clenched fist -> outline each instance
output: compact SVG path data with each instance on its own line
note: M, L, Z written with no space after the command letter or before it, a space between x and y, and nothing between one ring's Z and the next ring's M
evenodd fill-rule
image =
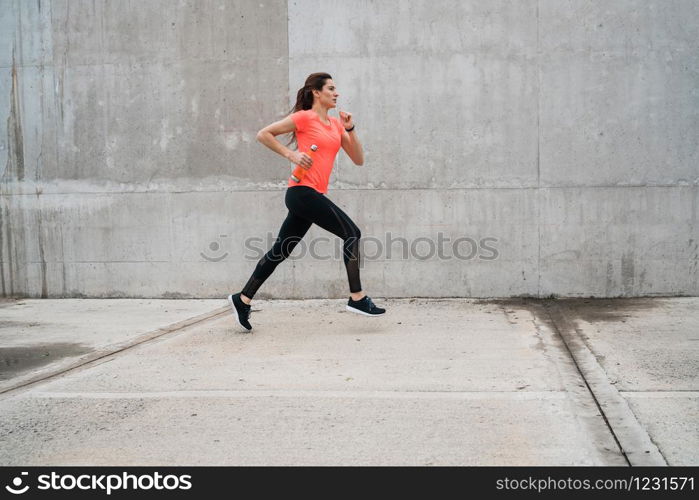
M339 113L341 121L345 129L345 130L350 129L354 126L352 118L352 114L344 111L340 111Z

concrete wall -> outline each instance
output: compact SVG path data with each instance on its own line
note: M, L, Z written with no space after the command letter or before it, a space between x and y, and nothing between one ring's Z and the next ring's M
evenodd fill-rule
M352 111L366 152L366 165L358 168L340 153L328 195L358 223L365 238L362 282L373 296L581 296L696 295L699 290L697 202L699 198L699 2L688 0L369 1L309 0L280 1L0 1L0 254L3 295L60 296L218 297L242 287L257 262L245 245L246 239L259 237L265 250L286 215L284 192L289 165L254 141L256 130L285 114L308 72L329 71L339 88L341 109ZM263 285L258 297L345 297L348 289L340 255L324 260L309 256L304 245ZM304 239L307 243L329 235L315 226ZM327 257L334 240L316 246ZM428 254L442 239L442 256ZM387 237L394 240L389 258L385 244ZM461 258L452 257L454 241Z

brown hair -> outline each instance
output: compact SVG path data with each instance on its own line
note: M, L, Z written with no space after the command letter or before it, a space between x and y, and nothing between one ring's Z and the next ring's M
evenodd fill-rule
M313 104L313 90L322 90L323 87L328 79L332 79L332 75L322 72L310 74L305 81L304 86L297 91L297 97L296 102L289 114L299 111L311 109ZM296 143L296 137L295 132L291 132L291 138L288 144Z

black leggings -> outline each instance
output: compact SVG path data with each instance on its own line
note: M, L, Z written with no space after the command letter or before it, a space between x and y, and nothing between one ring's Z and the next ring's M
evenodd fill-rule
M285 202L289 212L280 229L279 234L273 246L257 264L250 278L241 293L251 299L263 283L273 272L279 263L289 257L295 247L301 240L313 223L343 239L343 259L346 267L350 291L352 293L361 291L359 264L359 242L361 235L359 228L344 212L325 196L309 186L296 186L287 188Z

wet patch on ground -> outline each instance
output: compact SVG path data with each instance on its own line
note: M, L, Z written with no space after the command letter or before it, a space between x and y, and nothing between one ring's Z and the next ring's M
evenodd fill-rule
M634 317L640 312L662 308L665 300L661 298L638 297L640 298L559 298L553 299L519 298L487 299L477 301L483 304L491 304L499 306L506 310L514 308L525 308L544 322L548 322L548 315L544 313L546 307L554 304L563 309L570 319L580 319L589 323L600 322L625 322L627 318Z
M0 308L5 307L11 307L17 305L26 305L26 303L21 299L4 297L0 297Z
M0 381L4 380L8 380L25 371L38 368L61 359L77 356L93 351L86 345L75 343L52 343L30 346L0 347Z
M664 299L660 298L654 298L643 297L639 298L582 298L560 299L556 300L557 304L565 309L566 313L573 319L580 319L589 323L602 322L624 322L629 318L636 317L638 313L663 307L664 303Z

